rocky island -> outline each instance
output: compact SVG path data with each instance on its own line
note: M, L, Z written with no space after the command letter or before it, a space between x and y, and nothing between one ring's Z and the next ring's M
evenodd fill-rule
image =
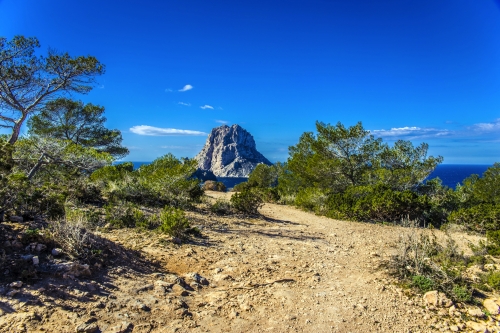
M252 170L260 163L271 165L272 163L259 152L257 151L255 141L252 135L240 126L236 124L231 126L225 125L212 129L203 148L195 158L198 161L199 171L203 172L212 173L218 177L248 177Z

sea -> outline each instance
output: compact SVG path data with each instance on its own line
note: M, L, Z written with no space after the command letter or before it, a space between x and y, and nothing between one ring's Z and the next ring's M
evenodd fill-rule
M438 177L442 180L442 184L446 186L455 189L457 184L461 184L463 180L473 174L477 174L480 176L492 165L455 164L443 164L437 166L435 170L431 173L427 179L432 179ZM231 189L236 185L247 180L247 178L219 177L218 180L225 184L226 188ZM148 164L151 162L132 162L135 170L142 165Z

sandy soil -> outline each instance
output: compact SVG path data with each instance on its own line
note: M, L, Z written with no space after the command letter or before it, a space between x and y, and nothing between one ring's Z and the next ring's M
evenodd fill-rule
M11 297L0 296L0 332L420 332L449 331L454 319L427 309L419 297L397 286L388 274L383 264L394 252L399 235L410 230L398 227L339 221L317 216L288 206L266 204L261 210L261 218L224 217L198 212L189 213L192 225L199 225L203 236L183 245L176 245L154 233L121 229L99 234L125 251L123 260L107 268L91 267L93 274L90 278L47 277L21 288L19 293ZM465 250L467 241L478 240L458 232L455 236ZM229 197L229 193L207 192L210 198Z

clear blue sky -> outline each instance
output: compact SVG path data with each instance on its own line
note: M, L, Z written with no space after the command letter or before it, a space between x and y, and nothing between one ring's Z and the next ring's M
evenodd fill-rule
M443 156L446 163L489 164L500 160L500 2L492 0L418 0L271 1L206 1L199 0L137 1L0 0L0 35L11 39L14 35L37 36L45 53L49 47L75 55L93 55L106 65L106 74L98 78L99 84L90 94L74 97L106 107L107 127L120 129L131 152L126 160L149 161L168 152L181 156L193 157L201 148L209 131L222 123L239 124L255 136L258 149L272 161L285 161L288 146L295 144L302 132L314 130L315 120L352 125L359 121L368 129L390 141L401 138L430 144L430 154Z

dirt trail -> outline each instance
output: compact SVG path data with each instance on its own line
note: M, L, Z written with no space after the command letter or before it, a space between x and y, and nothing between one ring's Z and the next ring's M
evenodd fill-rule
M20 294L12 298L0 297L0 332L75 332L79 324L81 332L420 332L447 331L448 326L438 323L436 316L422 305L420 297L413 297L394 285L382 264L394 251L394 245L404 228L332 220L286 206L267 204L261 210L262 217L249 219L190 213L192 224L199 226L204 237L180 246L166 241L154 233L141 233L131 230L114 230L101 235L129 249L139 250L148 260L156 263L156 269L136 269L124 264L105 271L89 280L50 278L25 287ZM229 193L207 192L210 198L228 197ZM465 240L464 235L457 235L459 239Z

